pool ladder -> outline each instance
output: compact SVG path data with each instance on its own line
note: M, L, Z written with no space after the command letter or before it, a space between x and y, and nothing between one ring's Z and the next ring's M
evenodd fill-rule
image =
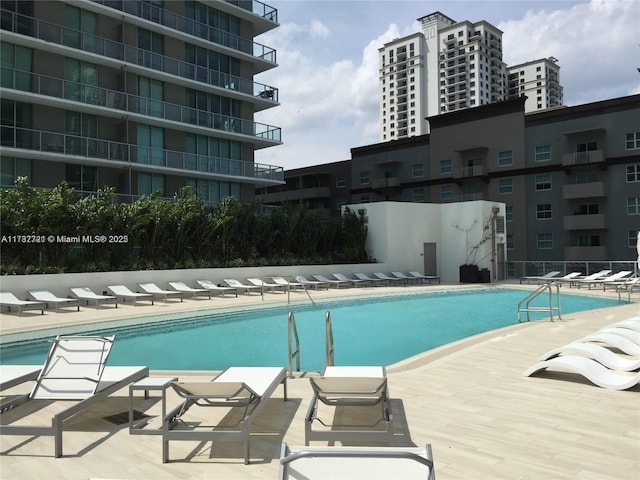
M522 324L522 313L526 311L526 322L530 321L530 312L549 312L551 322L555 321L553 317L554 311L557 311L558 317L561 320L561 309L559 288L559 284L555 282L547 283L541 285L518 304L518 322ZM549 306L530 306L530 302L547 290L549 294ZM552 286L555 286L556 292L556 306L553 305L553 297Z
M289 311L288 318L288 374L290 378L293 377L293 363L295 358L296 370L294 370L300 372L300 343L294 313ZM334 342L331 319L331 315L328 310L325 315L325 323L326 365L329 366L334 366Z

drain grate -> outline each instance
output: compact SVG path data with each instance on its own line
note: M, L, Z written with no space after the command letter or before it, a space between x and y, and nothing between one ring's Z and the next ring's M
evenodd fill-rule
M120 425L125 424L129 422L129 411L122 412L102 418L107 421L116 425ZM139 411L135 410L133 412L133 420L136 421L147 418L151 418L151 416L145 414Z

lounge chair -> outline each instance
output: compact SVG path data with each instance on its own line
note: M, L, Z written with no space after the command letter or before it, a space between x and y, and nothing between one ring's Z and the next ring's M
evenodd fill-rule
M574 278L568 282L563 283L569 283L569 287L577 286L579 282L587 282L600 279L610 274L612 270L601 270L601 271L582 277L578 277L580 276Z
M94 302L97 310L100 304L114 303L116 309L118 305L116 296L107 295L101 295L97 294L87 287L74 287L69 289L73 296L80 300L85 300L87 307L90 302Z
M40 290L29 290L28 293L33 300L44 303L46 308L55 307L56 314L58 312L60 307L76 307L78 312L80 309L80 303L78 299L65 298L56 296L48 290L38 289Z
M307 287L312 287L315 289L322 288L329 289L329 283L324 282L320 281L312 280L307 279L304 275L296 275L294 278L306 288Z
M622 282L614 282L616 291L618 294L620 301L621 299L621 294L626 291L629 303L631 300L631 293L636 289L640 289L640 276L637 277L632 278Z
M560 356L573 355L586 357L597 361L606 367L613 370L626 371L632 371L640 369L640 359L618 355L609 349L597 343L581 342L574 342L562 347L554 349L544 354L539 360L543 361Z
M41 311L41 314L44 314L44 303L42 302L23 300L18 299L13 293L9 292L0 292L0 307L7 307L8 311L10 312L12 308L16 309L18 311L18 315L21 316L23 310L36 309Z
M222 297L227 293L234 293L237 298L238 293L236 288L220 286L209 280L197 280L196 283L198 283L201 287L206 289L213 293L216 292L220 293Z
M605 333L618 335L634 343L640 347L640 331L632 328L628 328L612 326L608 326L601 329L595 333Z
M612 333L607 331L599 331L586 336L578 340L580 342L596 342L605 344L615 348L629 355L640 356L640 346L636 343L623 336L616 333Z
M294 290L297 288L304 288L302 284L302 283L295 281L288 280L283 277L279 276L275 276L277 277L271 277L274 283L284 286L290 290Z
M387 285L394 283L396 284L399 282L403 282L405 285L408 284L408 281L404 279L400 278L394 277L389 276L384 273L378 272L374 272L372 275L378 279L383 280L385 281Z
M346 277L344 274L338 273L332 273L331 275L338 280L342 281L346 281L348 282L350 286L358 287L360 285L365 286L369 282L362 280L358 279L354 279Z
M163 298L166 303L169 298L179 298L182 303L183 299L183 292L172 290L166 290L159 288L156 284L152 283L144 283L139 285L141 289L155 297Z
M629 389L640 383L640 372L621 372L609 369L597 361L583 356L568 355L566 356L559 356L539 363L526 370L523 375L528 377L546 369L558 369L577 373L584 377L596 385L606 389L621 390Z
M61 457L63 453L63 430L65 420L132 383L148 376L148 367L106 367L106 363L115 337L79 336L58 337L54 339L45 364L41 369L31 393L14 398L3 404L0 416L2 420L1 430L3 435L38 436L54 436L54 457ZM35 425L28 420L29 414L37 409L37 418L46 418L48 408L57 410L45 424ZM34 403L31 408L23 404Z
M387 284L386 280L382 280L378 278L369 277L367 274L361 273L355 273L354 276L358 279L363 281L373 286L386 286Z
M0 391L7 389L19 384L37 379L39 374L42 369L42 365L0 365Z
M595 286L601 284L603 285L608 282L614 282L622 279L632 274L632 271L622 271L606 276L597 277L594 279L577 279L574 285L579 288L583 285L587 285L590 290L592 286Z
M315 281L318 281L334 287L338 289L342 286L348 289L349 285L349 282L335 279L330 279L325 276L321 274L313 274L312 277Z
M314 440L325 441L361 441L368 442L383 441L390 442L393 437L391 429L391 415L386 374L384 367L378 366L328 366L321 377L310 377L310 382L314 393L305 418L305 445ZM328 418L343 418L342 413L338 413L337 409L362 409L371 407L378 411L376 420L366 423L332 424ZM323 426L317 429L313 428L315 422ZM373 413L362 410L359 414Z
M421 279L423 282L426 281L429 283L437 281L437 283L441 283L440 278L440 276L432 275L425 275L419 272L415 271L410 271L408 275L412 276L417 279Z
M281 447L280 464L278 480L307 479L358 480L382 479L425 480L435 480L435 474L431 447L428 443L424 448L412 447L357 447L353 446L339 447L332 446L326 447L315 447L289 446L284 442Z
M554 277L556 277L562 272L558 271L552 271L540 276L526 276L520 277L520 284L526 281L528 285L531 281L534 281L539 284L539 283L547 281L552 281Z
M115 296L118 298L121 298L123 303L128 299L132 300L134 305L136 304L137 300L150 300L152 305L154 304L154 300L153 295L146 293L133 292L129 288L124 285L110 285L112 286L107 286L107 290L111 292Z
M249 294L252 292L262 293L262 287L254 285L246 285L235 279L226 278L222 281L230 287L235 288L237 291L242 292Z
M207 289L203 288L193 288L189 286L183 282L175 281L173 282L168 282L169 286L175 290L183 294L188 294L195 298L197 295L206 296L211 300L211 291Z
M244 448L244 463L248 464L250 460L249 442L251 422L280 384L284 385L284 400L287 401L286 369L279 367L230 367L209 382L173 382L171 385L175 391L184 401L176 408L168 413L163 422L162 440L163 463L169 462L169 442L173 440L194 441L242 441ZM236 408L243 412L234 428L226 425L219 428L198 429L194 424L185 422L184 418L190 407L194 406Z
M636 331L640 331L640 316L634 317L611 324L604 328L617 328L615 327L623 328L627 328Z
M417 278L413 276L409 276L402 272L397 271L395 272L391 272L391 275L396 278L405 280L408 284L416 283L424 284L424 283L423 279Z
M561 286L563 283L567 283L571 285L575 280L576 279L581 277L582 273L578 271L576 272L571 272L561 277L556 277L552 279L552 283L559 283Z
M263 291L270 292L268 291L274 292L278 290L283 291L281 292L286 292L286 287L282 285L275 283L270 283L266 282L259 278L251 277L246 280L253 285L261 287Z

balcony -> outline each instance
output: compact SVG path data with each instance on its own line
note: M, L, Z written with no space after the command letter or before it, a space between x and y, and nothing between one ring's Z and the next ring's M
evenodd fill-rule
M241 98L247 96L258 104L269 102L264 108L275 105L278 101L278 92L276 88L254 82L248 79L230 75L198 65L186 62L101 37L80 32L62 26L12 12L3 9L1 13L2 17L2 30L30 36L46 43L38 44L39 48L66 56L68 47L88 53L86 59L95 62L94 54L117 62L103 62L115 68L121 68L123 63L131 67L131 70L147 76L155 76L146 71L150 69L221 89L220 93L227 92L235 92L242 94ZM11 36L4 34L5 41L12 41ZM21 26L26 24L31 27L25 31ZM27 42L29 46L33 46L33 42Z
M594 150L592 151L580 152L576 152L562 155L562 165L565 166L581 165L588 164L599 163L604 161L604 150Z
M607 219L605 214L587 214L585 215L565 215L563 218L563 226L564 230L586 230L607 229Z
M459 169L454 170L453 178L467 178L480 176L484 176L484 167L481 165L477 165L473 166L460 167Z
M235 117L227 116L152 99L50 77L2 68L3 88L3 97L28 103L43 103L61 108L69 108L68 103L75 102L95 106L95 114L121 118L121 113L110 114L104 108L127 112L133 117L147 117L194 126L218 130L221 137L231 138L240 135L251 137L245 140L263 147L279 144L281 139L281 128ZM46 98L47 102L34 102L33 94L41 95ZM29 91L16 89L23 85L29 85ZM175 125L165 125L160 126L175 128ZM3 87L8 87L15 90L11 91ZM149 118L143 119L148 122Z
M571 246L564 247L564 261L600 261L607 258L607 248L604 246L589 246L585 247Z
M389 177L385 178L379 178L373 179L372 184L372 189L382 189L399 187L401 183L400 181L400 177Z
M607 195L606 188L604 182L590 182L592 183L570 184L565 184L563 187L563 199L569 200L574 199L591 198L606 197Z
M2 126L2 147L4 155L22 158L38 159L66 163L76 163L117 169L130 168L134 170L147 171L184 176L226 180L232 179L238 182L254 184L256 187L282 184L284 180L283 168L244 161L134 145L102 139L85 137L42 131Z
M464 202L469 201L484 200L485 196L483 192L477 192L475 193L465 193L460 195L459 201Z
M300 200L305 200L322 198L331 199L331 189L328 187L313 187L311 188L307 188L274 192L265 193L261 198L265 201L270 202L296 202Z

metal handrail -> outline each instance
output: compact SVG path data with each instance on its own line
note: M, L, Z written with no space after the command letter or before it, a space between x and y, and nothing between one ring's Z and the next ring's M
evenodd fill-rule
M326 351L326 366L334 366L334 341L332 327L331 319L331 315L328 310L325 315L325 329Z
M527 316L526 321L530 321L530 312L534 311L543 312L549 312L551 322L554 322L553 315L554 310L558 312L558 317L561 321L561 312L559 283L554 282L541 284L537 289L532 292L524 299L518 303L518 322L522 323L521 313L525 311ZM531 307L530 305L531 301L540 295L544 290L548 290L549 294L549 307ZM556 293L557 305L555 308L553 305L552 284L556 286ZM524 308L521 306L524 304Z
M289 312L288 317L288 374L289 378L293 378L293 359L296 358L296 371L300 371L300 345L298 333L294 315L293 312ZM293 348L293 341L295 338L295 351Z

